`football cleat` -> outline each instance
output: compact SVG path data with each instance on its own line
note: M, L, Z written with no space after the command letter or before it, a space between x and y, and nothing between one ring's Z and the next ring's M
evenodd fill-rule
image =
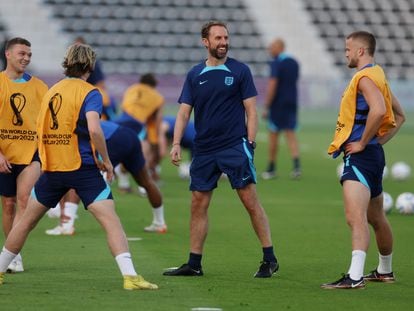
M140 275L134 276L125 275L124 278L124 283L123 285L124 289L129 290L154 290L158 289L158 286L147 281Z
M13 273L24 272L24 268L23 265L22 260L18 260L14 259L9 265L7 269L7 273Z
M155 223L152 223L151 225L144 228L144 231L148 232L159 233L166 233L167 231L167 225L165 224L160 225Z
M349 274L343 274L342 278L334 282L330 283L326 283L321 285L321 288L326 289L365 289L365 284L363 276L362 278L358 280L354 280L350 278Z
M194 269L188 264L184 264L177 268L171 269L170 269L164 272L163 275L168 276L203 276L203 272L201 268L201 267L198 269Z
M293 170L292 170L290 174L290 178L294 180L298 180L300 179L302 174L301 175L301 170L299 169L295 169Z
M274 171L263 171L261 175L262 179L267 180L268 180L272 179L276 177L276 172Z
M145 188L140 186L138 186L138 193L140 196L145 198L146 196L147 198L147 192Z
M46 230L45 233L48 235L58 236L59 235L73 235L75 234L75 230L74 226L67 227L60 225L59 225L55 227L56 228Z
M390 283L394 283L395 281L396 280L394 275L393 272L389 273L386 273L382 274L377 271L377 269L375 269L368 274L363 277L365 281L378 282Z
M279 267L279 266L278 262L270 262L262 261L258 271L254 274L254 277L257 278L268 278L270 277L278 271Z

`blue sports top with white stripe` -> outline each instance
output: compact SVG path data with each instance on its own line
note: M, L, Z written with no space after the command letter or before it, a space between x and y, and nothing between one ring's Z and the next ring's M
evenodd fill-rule
M187 104L192 106L194 110L194 121L196 133L194 154L209 153L224 149L240 143L242 138L247 136L245 109L243 104L243 100L256 96L257 94L252 75L248 66L232 58L228 58L224 64L217 66L208 66L203 62L193 67L188 73L180 96L178 102L181 104Z

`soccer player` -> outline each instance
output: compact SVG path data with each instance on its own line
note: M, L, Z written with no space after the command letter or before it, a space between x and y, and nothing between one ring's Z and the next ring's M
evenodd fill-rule
M160 151L160 157L162 158L167 155L167 151L171 143L172 143L176 118L175 116L164 116L161 126L161 133L159 141ZM194 122L189 121L185 129L183 136L181 140L181 147L187 149L189 152L189 160L191 161L193 153L195 133ZM182 161L179 166L179 176L182 178L189 178L189 173L190 161Z
M106 233L109 248L117 263L124 279L124 289L130 290L147 289L157 289L157 286L146 281L136 273L128 248L128 243L120 221L115 211L112 194L108 185L101 176L100 170L105 171L109 181L113 176L113 168L108 155L104 138L100 124L100 113L102 109L102 97L98 90L86 81L95 64L96 55L90 46L79 44L69 46L63 62L66 78L56 84L47 92L42 101L38 119L39 151L43 173L35 185L26 210L18 223L13 227L8 236L0 256L0 284L2 284L7 266L21 250L30 232L49 208L55 207L61 198L72 187L80 197L84 205L100 223Z
M176 116L164 116L162 120L161 128L161 132L160 139L163 138L162 148L167 150L168 143L173 140L174 129L176 120ZM195 131L194 122L189 121L186 127L180 144L182 148L188 149L190 153L190 159L192 156L194 145Z
M2 216L3 232L7 237L13 225L17 223L25 210L31 189L40 175L40 164L37 151L37 143L36 122L42 98L47 91L48 87L43 81L26 73L26 68L30 63L32 55L30 41L19 37L9 39L5 47L5 56L7 60L7 67L0 74L0 191L2 206ZM9 267L9 272L20 272L24 271L21 255L19 253Z
M167 233L167 226L165 222L162 195L158 187L149 174L141 148L141 144L136 134L130 129L110 121L100 121L107 145L109 158L114 166L122 163L125 168L133 177L137 184L145 189L149 202L152 207L153 219L152 223L143 230L147 232L162 233ZM49 235L71 235L75 233L74 224L76 217L76 209L73 214L73 204L77 205L80 202L76 195L71 194L65 202L64 207L64 213L61 213L60 219L60 223L57 227L45 231Z
M102 96L103 102L103 108L101 116L101 119L105 120L109 120L115 117L116 112L116 108L108 93L105 81L106 78L102 68L101 62L98 60L96 60L94 69L86 81L98 88ZM80 36L75 38L74 43L77 44L88 44L83 37Z
M291 178L298 179L301 175L301 171L299 155L299 146L295 131L297 127L298 101L298 95L297 84L299 77L299 64L293 57L285 52L285 42L281 39L275 39L270 45L268 50L273 59L270 65L270 77L268 81L266 100L263 112L262 117L268 121L269 138L268 163L268 169L262 173L262 178L267 180L275 177L277 172L276 167L279 139L279 133L284 132L293 163L293 169L291 173Z
M271 277L277 270L279 266L273 250L270 229L267 216L258 199L255 185L256 177L253 159L258 121L256 107L256 97L257 93L250 70L245 64L227 56L229 44L229 36L226 24L219 21L211 21L202 26L201 32L202 42L207 50L207 60L193 67L187 75L179 101L180 105L175 125L173 144L171 154L172 164L179 165L181 158L181 140L193 109L196 134L194 142L194 152L190 172L190 188L192 195L190 229L190 252L188 262L178 268L163 272L168 276L202 276L203 272L201 263L204 243L208 233L208 208L213 192L222 173L226 173L233 189L235 189L250 218L263 249L263 260L254 277L261 278Z
M352 248L352 255L351 262L348 272L335 282L322 284L323 289L360 289L365 287L365 281L395 282L392 265L393 238L391 228L383 209L383 196L382 179L385 162L385 158L382 145L392 138L398 131L405 119L404 113L398 101L391 91L383 70L374 60L376 40L373 34L363 31L356 31L347 36L345 42L345 53L349 67L357 70L345 91L341 101L334 138L328 149L329 154L336 157L343 152L344 168L340 181L342 185L346 220L351 230ZM366 254L370 239L369 223L374 228L379 255L379 262L378 267L363 277Z
M158 181L159 177L157 171L157 166L160 162L159 147L159 140L162 117L162 110L164 103L164 98L156 89L158 82L153 74L148 73L141 76L139 83L133 84L125 91L121 105L122 111L121 115L117 118L114 121L135 131L140 138L143 145L143 151L146 159L152 176L154 180ZM119 186L127 191L129 186L128 181L122 174L122 170L115 170L121 182Z

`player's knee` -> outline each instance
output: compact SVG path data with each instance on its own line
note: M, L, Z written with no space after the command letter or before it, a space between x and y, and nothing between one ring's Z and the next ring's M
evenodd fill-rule
M368 216L368 220L369 224L373 227L374 230L377 230L386 222L385 215L378 213L379 214L372 215L372 214Z
M365 217L347 216L346 219L347 224L352 230L357 229L359 229L365 226L367 226L367 220Z

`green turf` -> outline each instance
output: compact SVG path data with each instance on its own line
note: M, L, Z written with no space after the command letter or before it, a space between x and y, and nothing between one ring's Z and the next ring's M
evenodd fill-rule
M336 112L319 112L306 111L301 114L302 128L299 133L303 164L303 179L294 182L288 178L291 164L283 141L279 164L279 179L258 182L259 196L269 216L276 252L281 264L280 273L270 279L256 279L252 277L261 259L261 249L250 225L248 217L226 180L221 181L210 206L210 231L205 247L203 265L205 276L200 278L174 278L161 276L164 268L180 265L187 260L189 240L188 228L190 195L187 182L178 178L176 169L165 159L162 170L166 217L169 227L168 235L145 234L142 229L152 221L148 202L135 194L121 195L114 189L118 212L129 237L142 237L141 241L129 242L137 270L149 280L158 284L161 290L131 292L123 290L119 271L107 248L103 232L88 213L80 210L75 237L48 237L43 232L55 225L55 221L45 217L31 234L22 253L26 271L20 274L6 275L6 283L0 287L0 310L190 310L197 307L212 307L230 310L411 310L414 296L412 258L414 253L413 230L414 216L403 216L394 211L389 216L395 235L394 267L398 282L394 284L369 284L365 290L343 291L326 291L319 288L320 283L334 280L347 270L350 260L350 234L344 219L340 187L337 181L336 170L339 160L328 159L325 150L331 139ZM386 146L388 164L399 160L406 161L414 168L413 151L414 123L409 121L395 140ZM398 194L405 191L414 192L414 184L412 178L404 183L386 179L383 188L395 198ZM266 149L266 135L263 125L258 137L258 148L256 152L256 164L259 173L265 167ZM367 257L366 270L374 268L378 262L374 239Z

